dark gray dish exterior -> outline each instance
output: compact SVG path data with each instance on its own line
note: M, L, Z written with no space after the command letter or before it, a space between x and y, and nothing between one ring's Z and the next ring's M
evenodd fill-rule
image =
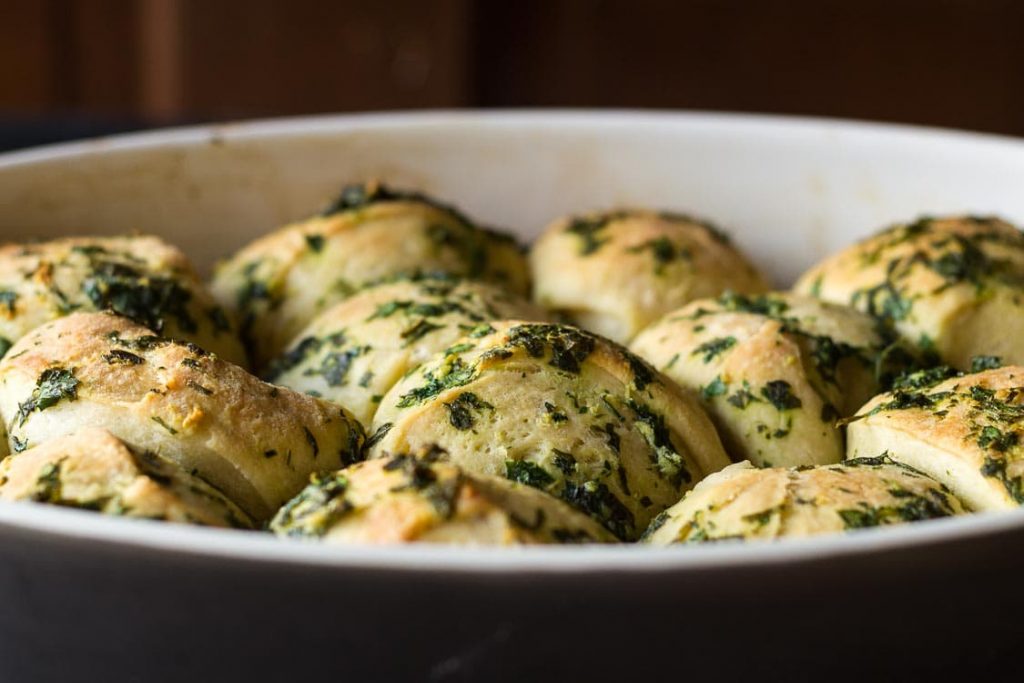
M264 563L49 535L0 524L0 681L233 681L237 680L436 681L573 681L708 680L919 680L970 665L976 680L999 680L1002 667L1018 652L1023 596L1015 587L1020 575L1024 534L1014 530L933 545L753 567L676 571L601 571L584 573L428 571ZM920 572L926 558L933 570Z

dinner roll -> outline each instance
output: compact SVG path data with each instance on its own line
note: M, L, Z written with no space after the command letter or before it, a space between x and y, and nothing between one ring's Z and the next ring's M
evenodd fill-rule
M943 376L934 371L911 376L890 393L880 395L864 406L848 427L848 454L853 457L884 453L895 460L920 470L946 485L969 507L978 511L1013 508L1024 502L1024 402L1024 367L1010 366L963 376L955 376L936 383Z
M96 511L106 514L222 527L253 528L253 521L217 489L155 453L148 451L134 452L106 430L86 427L69 435L53 439L0 461L0 500L28 500Z
M467 336L402 379L386 394L374 419L371 456L409 452L435 443L449 452L452 462L472 473L506 477L552 493L594 517L622 539L635 539L654 515L671 505L700 478L729 464L713 426L698 404L640 359L615 344L569 325L505 321L492 323L493 331L483 336Z
M963 513L962 505L944 486L919 472L883 457L848 460L844 464L803 468L778 468L758 469L747 463L737 463L703 480L676 505L655 518L642 539L649 544L662 545L741 539L768 539L806 536L943 517Z
M253 361L260 369L286 346L316 315L367 283L401 273L441 272L494 282L524 296L529 290L526 261L514 239L479 227L458 211L419 193L395 191L375 183L348 186L320 215L284 227L249 244L217 268L211 288L223 305L237 312Z
M716 296L728 288L743 293L759 293L768 288L764 279L730 243L727 237L709 224L679 214L637 210L628 210L564 218L551 224L530 251L530 264L535 285L534 296L538 303L563 314L576 324L621 343L627 342L639 331L663 315L694 299Z
M272 382L334 401L348 408L365 426L369 425L383 395L409 370L476 329L486 329L485 322L497 319L518 318L544 320L546 314L518 297L492 285L442 275L398 279L364 289L320 314L294 339L286 351L272 363L268 378Z
M774 294L749 297L728 293L718 298L697 300L668 315L639 334L630 348L684 387L699 395L719 430L727 451L735 460L749 460L761 467L839 463L844 453L844 440L836 418L850 416L880 389L876 376L886 341L871 317L848 308L797 295Z
M470 545L505 545L610 542L616 539L598 523L559 500L537 489L496 477L468 473L453 465L437 461L447 454L432 447L417 454L391 454L379 459L359 463L339 472L314 477L311 484L278 512L270 527L278 535L325 540L330 543L363 543L386 544L418 542Z
M305 485L311 473L338 469L359 459L364 435L358 422L339 406L262 382L239 367L215 357L196 346L163 338L121 316L101 313L76 313L39 327L18 341L0 364L0 414L7 426L12 450L17 452L89 426L105 428L137 452L152 451L216 486L256 520L264 520Z
M924 218L909 224L893 226L824 260L801 277L794 289L830 301L851 305L884 321L911 342L960 370L968 370L973 356L984 355L1000 356L1005 363L1024 364L1024 236L1016 227L996 218L968 217Z
M206 289L184 254L155 236L121 236L117 237L77 237L30 244L10 244L0 247L0 351L6 352L14 342L38 326L75 311L113 310L162 335L192 342L232 362L246 364L245 353L229 318Z

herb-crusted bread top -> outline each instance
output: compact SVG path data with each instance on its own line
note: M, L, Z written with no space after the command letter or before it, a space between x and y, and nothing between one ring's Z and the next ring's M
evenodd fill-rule
M246 357L235 328L230 318L207 290L185 256L180 250L153 236L122 236L118 237L73 237L38 243L10 244L0 247L0 351L5 351L21 337L40 325L73 312L112 310L160 334L192 342L230 361L245 365Z
M799 537L950 516L963 513L963 507L954 495L942 485L921 473L882 457L846 461L842 464L804 468L755 468L748 463L738 463L706 478L674 506L653 521L643 539L646 543L657 545L716 541Z
M530 264L535 285L534 296L541 305L561 312L576 324L621 343L627 343L639 331L665 314L695 299L717 296L727 289L745 293L759 293L768 290L765 280L722 233L709 224L680 214L639 210L623 210L560 219L549 226L530 251Z
M335 470L360 458L364 431L350 414L334 404L262 382L239 367L217 358L194 345L168 340L122 317L106 313L75 313L42 326L20 339L0 363L0 413L7 427L13 453L89 426L105 428L137 452L152 451L215 485L259 522L267 518L305 485L311 473Z
M1024 234L1010 224L996 218L968 217L924 218L908 224L895 225L820 262L801 277L795 286L795 291L851 306L877 317L909 341L961 370L969 369L973 355L995 355L1009 363L1024 364Z
M456 210L419 194L396 192L372 183L346 187L337 200L320 215L282 228L249 244L218 267L211 287L223 305L236 312L255 366L262 370L316 315L368 283L403 273L445 273L497 283L522 296L529 290L526 260L513 239L477 226Z
M434 443L448 451L453 462L470 472L506 477L552 493L594 517L622 539L635 539L653 516L673 503L700 478L729 464L713 426L698 404L642 360L612 342L568 325L506 321L492 323L493 332L481 337L467 336L396 383L384 398L374 420L371 456L410 452Z
M272 382L334 401L348 408L365 426L369 426L383 395L411 369L455 343L462 335L487 333L489 321L508 318L543 320L546 314L527 302L494 285L450 277L426 276L398 279L365 288L317 316L272 364L267 377Z
M630 348L678 383L699 396L719 430L727 450L736 461L749 460L759 466L796 466L840 462L844 453L844 439L836 420L851 415L880 389L876 376L886 341L872 317L845 307L797 295L774 294L749 297L728 293L718 298L695 301L669 314L639 334Z
M106 430L88 427L66 436L56 438L0 461L0 500L27 500L101 512L105 514L211 526L253 528L253 521L220 491L152 451L134 452Z
M942 482L971 508L978 511L1015 508L1024 502L1024 367L1009 366L943 380L943 373L929 372L912 375L891 392L877 396L864 406L848 427L848 452L851 457L886 451L892 459L907 464Z
M502 478L469 473L445 461L445 452L431 447L416 454L390 454L378 459L362 462L335 473L313 477L312 483L278 512L270 528L280 536L322 540L329 543L357 543L390 544L417 542L468 545L510 545L613 542L616 538L595 521L561 501L534 488Z

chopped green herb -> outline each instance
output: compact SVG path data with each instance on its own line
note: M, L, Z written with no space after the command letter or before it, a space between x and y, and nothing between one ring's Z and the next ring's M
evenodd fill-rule
M679 247L663 235L646 241L625 251L638 254L649 250L655 263L654 275L662 275L666 266L677 260L684 260L691 257L689 250L684 247Z
M801 407L802 403L800 399L792 393L790 384L784 380L774 380L767 383L761 390L761 395L779 411L783 411Z
M567 482L562 492L563 500L593 517L619 538L628 539L633 537L635 530L635 519L629 510L610 490L605 483L591 480L580 484Z
M171 434L176 435L179 431L166 423L163 419L158 416L151 416L151 420L156 423Z
M317 253L321 252L324 246L324 237L319 234L310 234L305 236L305 240L308 246L313 252Z
M364 448L368 450L376 445L380 441L383 439L393 426L393 423L384 423L379 426L366 440Z
M74 402L78 397L78 389L80 382L74 375L74 370L54 367L45 370L40 374L35 387L29 399L19 404L16 416L19 425L23 425L32 412L45 410L65 399Z
M450 424L461 431L471 429L475 424L475 414L487 410L494 410L494 406L482 400L475 394L471 392L463 392L454 399L443 404L448 411Z
M127 351L119 349L114 349L103 355L103 359L109 364L132 365L137 365L142 364L146 361L142 357Z
M983 449L988 449L1002 453L1018 443L1018 434L1010 432L1002 432L998 428L991 426L984 426L977 440L977 445Z
M997 356L987 355L972 356L971 363L971 373L975 373L998 368L1002 366L1001 358Z
M310 446L312 453L314 459L318 457L320 450L317 440L309 428L304 426L303 429L306 440Z
M16 303L19 297L16 291L0 289L0 306L6 307L8 315L13 315L15 312Z
M708 363L720 354L734 346L737 342L736 338L732 336L713 339L700 345L693 351L691 355L700 355L703 362Z
M434 397L448 389L465 385L475 379L477 371L476 366L467 365L460 359L456 357L448 357L445 364L436 371L428 371L424 373L426 383L401 396L396 405L400 408L408 407L422 403Z
M660 476L676 488L692 481L693 477L688 468L685 461L672 442L670 432L664 417L646 405L631 399L627 402L635 417L633 428L638 431L652 449L650 458Z
M565 413L558 410L556 406L549 402L545 401L544 404L544 409L548 419L553 423L560 423L568 421L568 417Z
M603 233L610 223L625 217L626 212L613 212L585 217L576 217L571 219L565 231L578 237L582 241L578 251L580 256L589 256L597 251L608 242L609 238L605 237Z
M519 483L543 490L555 482L555 478L548 472L538 465L528 460L513 460L507 459L505 462L506 474L506 478Z
M727 386L720 376L716 376L714 380L701 388L701 394L704 400L710 400L711 398L725 394L727 390Z

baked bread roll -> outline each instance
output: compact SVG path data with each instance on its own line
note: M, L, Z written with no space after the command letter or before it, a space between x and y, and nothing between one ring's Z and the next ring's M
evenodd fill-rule
M621 539L635 539L653 516L673 503L700 478L729 464L713 426L696 402L638 358L613 343L569 325L504 321L493 323L494 332L482 337L467 337L413 371L389 390L375 416L370 456L411 452L435 443L449 452L453 463L472 473L509 478L549 492L592 516Z
M442 272L497 283L522 296L529 290L526 261L514 239L482 228L454 209L420 194L394 191L375 183L345 187L338 199L317 216L284 227L249 244L217 268L211 289L225 307L236 312L255 365L263 369L316 315L365 284L401 273Z
M913 375L890 393L880 395L864 406L848 427L848 450L850 457L885 454L893 459L923 472L946 485L970 508L977 511L1016 508L1024 501L1024 367L1010 366L963 376L956 376L934 383L943 376L935 371Z
M626 343L639 331L665 314L692 300L716 296L727 289L745 293L759 293L769 289L764 279L721 233L710 225L682 215L664 212L629 210L563 218L551 224L530 251L530 265L535 285L534 296L539 304L559 312L578 325L621 343Z
M672 312L639 334L630 348L688 390L699 396L719 430L728 453L736 460L749 460L757 466L787 466L839 463L844 454L844 439L836 419L851 415L880 389L876 378L886 343L872 317L844 307L797 295L775 294L748 297L728 293L716 299L701 299Z
M467 333L487 329L487 321L512 318L543 320L547 315L530 304L496 286L449 277L428 276L400 279L364 289L317 316L293 341L287 350L272 363L267 377L269 381L336 402L350 410L365 426L369 426L382 396L409 370L450 346Z
M531 487L496 477L470 474L449 463L437 462L447 454L434 448L414 455L398 454L360 463L341 471L314 477L311 484L278 512L270 526L280 536L319 539L329 543L358 543L389 544L417 542L486 546L505 545L611 542L616 539L595 521L561 501Z
M999 356L1006 364L1024 364L1024 234L999 218L968 217L924 218L909 224L893 226L824 260L801 277L794 290L857 308L881 319L906 339L950 365L965 371L970 368L972 356Z
M207 290L182 252L155 236L121 236L117 237L76 237L31 244L10 244L0 247L0 351L6 352L14 342L38 326L74 311L112 310L162 335L191 342L232 362L246 365L245 353L229 318Z
M0 363L0 414L7 426L12 451L17 452L89 426L107 429L137 452L152 451L216 486L257 521L265 520L305 485L311 473L336 470L359 459L364 435L359 423L340 407L290 390L263 383L239 367L209 354L196 346L163 338L123 317L105 313L75 313L42 326L22 338Z
M960 502L941 484L914 470L881 457L852 460L839 465L784 469L780 468L757 469L748 463L737 463L703 480L677 504L655 519L644 536L643 542L655 545L717 541L732 539L769 539L799 537L950 516L964 512Z
M106 514L221 527L253 528L252 520L217 489L155 453L146 451L136 453L106 430L86 427L77 432L51 440L0 461L0 500L27 500L96 511Z

